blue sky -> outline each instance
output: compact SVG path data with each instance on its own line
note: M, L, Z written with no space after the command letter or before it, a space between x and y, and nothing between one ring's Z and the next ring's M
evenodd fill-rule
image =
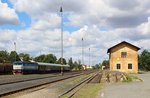
M75 60L81 60L82 56L81 57L82 51L82 43L81 39L84 38L84 43L85 61L88 65L89 56L88 58L89 52L89 48L91 48L92 62L94 64L98 63L104 60L104 59L108 59L107 49L114 45L123 41L127 41L139 47L150 50L150 46L148 46L150 40L149 35L150 37L150 28L149 30L150 22L150 6L149 8L150 0L142 0L144 1L136 0L129 1L125 0L104 0L106 1L100 0L88 0L84 1L78 0L64 0L60 2L60 0L0 0L0 33L4 36L0 36L0 50L6 50L11 51L15 49L12 43L16 42L17 46L17 53L28 53L33 56L37 56L41 53L54 53L59 59L61 52L60 43L60 33L61 35L60 29L61 19L59 10L62 5L64 11L63 16L63 21L64 27L63 25L64 32L63 30L64 40L64 57L67 59L71 57ZM126 6L122 5L126 4Z
M20 30L25 29L30 27L31 22L31 18L27 13L23 12L17 12L16 10L16 13L19 19L19 24L17 25L7 24L3 24L5 25L0 26L0 29L12 29L17 31ZM2 0L3 3L7 3L8 5L8 7L13 8L13 6L9 0Z
M0 26L0 29L12 29L18 31L24 29L29 28L31 23L31 19L29 15L28 15L24 12L17 12L17 14L19 18L19 24L18 25L8 24L7 24Z
M24 29L26 29L30 27L32 20L31 22L31 17L25 12L20 12L16 11L16 13L19 19L19 24L17 25L7 24L0 26L0 29L12 29L18 31ZM68 18L66 17L70 14L64 13L63 14L63 20L64 24L63 22L64 26L63 24L64 28L63 26L64 30L64 31L68 31L71 32L75 31L79 29L79 27L73 26L69 26L68 22L69 22ZM8 0L2 0L3 3L7 3L8 5L8 7L13 8L13 4Z

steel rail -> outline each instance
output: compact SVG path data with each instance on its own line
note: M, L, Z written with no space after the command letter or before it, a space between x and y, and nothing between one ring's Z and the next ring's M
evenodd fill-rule
M91 71L89 72L81 73L79 74L67 75L55 77L43 79L34 80L30 81L26 81L20 82L9 84L4 85L0 85L0 97L10 95L10 94L25 90L41 86L48 84L53 83L64 80L78 76L86 74L91 73Z
M70 98L78 91L86 84L88 83L98 75L100 73L97 73L85 79L71 88L59 96L59 98L64 95L66 94L69 94L69 95L66 97ZM76 88L77 90L75 90ZM71 93L70 95L69 93ZM78 88L79 88L80 89L78 89ZM76 91L73 91L74 90Z

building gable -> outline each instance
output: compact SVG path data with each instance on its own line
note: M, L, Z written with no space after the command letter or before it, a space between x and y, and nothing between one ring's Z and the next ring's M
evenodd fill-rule
M140 48L125 41L122 42L112 47L107 50L107 53L110 53L112 49L113 50L114 50L118 51L116 49L119 49L120 48L120 49L126 46L126 47L130 47L132 49L136 51L138 51ZM118 47L119 47L119 48L118 48Z

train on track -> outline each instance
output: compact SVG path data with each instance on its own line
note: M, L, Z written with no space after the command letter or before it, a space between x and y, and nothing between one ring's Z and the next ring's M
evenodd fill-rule
M12 74L13 66L12 64L8 63L0 63L0 74Z
M39 73L45 73L56 72L60 72L61 70L62 67L63 69L63 71L70 71L70 66L68 65L54 64L50 63L36 62L22 61L17 61L13 63L13 74L24 74Z

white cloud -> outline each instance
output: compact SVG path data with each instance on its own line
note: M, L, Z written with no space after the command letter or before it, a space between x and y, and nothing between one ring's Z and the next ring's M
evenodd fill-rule
M7 4L8 3L2 3L0 0L0 25L8 24L12 24L17 25L19 22L18 17L14 9L9 8Z
M149 10L146 5L150 3L148 0L141 1L139 0L128 1L120 0L114 1L108 0L104 1L100 0L88 0L84 1L76 0L67 0L61 1L57 0L53 1L43 0L11 0L11 1L14 5L15 9L19 11L23 11L29 14L32 18L33 19L41 18L41 14L42 15L46 13L55 13L59 14L60 7L63 6L64 12L65 13L69 13L68 20L69 18L69 24L73 26L77 26L81 27L85 25L94 25L92 24L99 25L100 27L113 28L118 28L123 27L121 28L128 27L135 27L139 25L143 22L146 22L149 15Z
M141 33L142 35L146 35L147 37L150 33L150 27L149 29L150 25L150 17L148 17L148 22L145 22L141 24L138 28L138 29Z
M13 30L0 30L0 35L1 33L0 40L0 50L8 50L9 51L14 50L14 49L13 45L16 40L17 40L16 37L17 37L17 33Z
M51 13L47 13L42 15L41 15L39 19L37 21L36 20L32 26L33 29L42 30L54 29L60 27L60 17L56 14Z
M47 53L52 52L59 58L61 54L61 38L60 23L61 19L59 11L61 6L63 5L64 13L64 29L65 27L64 36L64 57L66 58L73 57L73 59L77 60L82 58L82 36L84 39L84 52L85 56L84 59L86 64L90 63L89 62L89 48L91 48L91 62L98 63L104 59L108 59L107 49L114 45L123 41L128 41L138 46L150 49L148 45L150 33L150 12L149 8L150 0L135 0L131 1L119 0L114 1L110 0L104 0L106 1L100 0L64 0L62 1L58 0L10 0L14 6L14 10L27 13L31 18L32 22L29 28L15 32L10 30L8 36L7 33L0 37L1 42L0 47L5 47L4 43L6 43L9 39L14 41L16 40L18 52L24 52L31 53L35 55L42 53ZM74 31L70 30L67 31L66 28L70 29L71 25L80 28ZM1 30L1 32L5 32L7 30Z
M15 40L16 32L12 30L0 30L0 34L1 34L0 38L0 42L1 42L5 41L3 42L7 41L6 42L10 40Z

